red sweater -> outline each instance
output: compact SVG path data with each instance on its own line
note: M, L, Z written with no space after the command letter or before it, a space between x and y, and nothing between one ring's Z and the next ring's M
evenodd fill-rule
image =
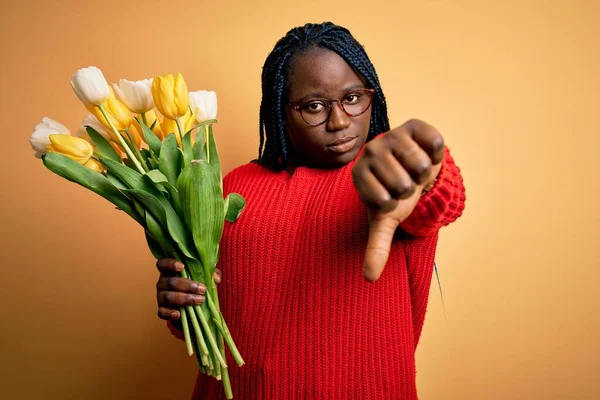
M323 170L299 167L291 177L287 172L273 172L253 163L238 167L224 178L224 191L241 193L248 205L236 223L225 223L219 265L224 275L218 292L222 311L246 365L238 368L229 354L227 359L234 399L321 399L325 400L372 399L416 399L415 368L415 351L424 321L439 229L457 219L463 211L465 196L460 171L447 151L437 182L432 190L423 196L410 216L402 223L383 274L377 282L370 283L360 276L368 234L366 210L353 185L351 171L355 161L339 169ZM199 373L192 399L224 399L222 383Z

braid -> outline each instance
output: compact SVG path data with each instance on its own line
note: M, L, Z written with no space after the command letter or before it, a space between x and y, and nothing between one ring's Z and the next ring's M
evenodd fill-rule
M284 126L285 116L284 111L287 95L287 88L290 62L293 58L314 47L328 49L338 54L356 71L364 78L369 86L375 90L372 104L371 121L367 141L379 134L389 130L389 122L387 114L387 104L375 69L363 47L351 34L347 29L329 22L319 24L307 24L303 26L294 28L278 41L264 63L262 74L262 98L259 119L260 142L259 147L259 157L256 161L268 168L279 170L283 169L288 159L288 141Z

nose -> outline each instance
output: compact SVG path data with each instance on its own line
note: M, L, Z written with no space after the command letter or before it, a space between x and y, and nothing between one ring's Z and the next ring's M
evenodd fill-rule
M337 102L332 104L332 108L331 113L326 126L328 131L339 131L345 129L349 126L351 121L349 116L345 113L340 104Z

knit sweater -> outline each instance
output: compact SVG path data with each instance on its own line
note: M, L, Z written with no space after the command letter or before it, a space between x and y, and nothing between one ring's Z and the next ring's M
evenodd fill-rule
M463 212L465 197L462 176L447 150L437 182L429 192L421 197L414 210L398 229L387 264L380 279L374 283L367 282L361 274L368 234L367 211L353 184L351 172L356 160L338 169L326 170L298 167L292 175L284 171L274 172L254 163L240 166L224 178L224 194L235 192L246 198L246 208L235 224L226 222L221 243L219 267L223 274L219 295L222 311L232 335L246 363L239 368L228 353L227 359L234 399L321 399L325 400L372 399L416 399L415 351L423 325L432 275L439 229L457 219ZM192 396L193 400L224 399L222 383L200 373ZM173 333L181 339L182 334L169 324Z

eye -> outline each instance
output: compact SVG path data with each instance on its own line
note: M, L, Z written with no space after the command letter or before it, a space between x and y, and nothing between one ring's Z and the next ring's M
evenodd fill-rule
M325 108L326 107L324 103L319 101L314 101L306 104L302 106L302 109L307 112L312 113L318 113L322 112Z
M355 104L359 102L362 95L361 93L351 93L347 95L344 100L343 103L349 105Z

